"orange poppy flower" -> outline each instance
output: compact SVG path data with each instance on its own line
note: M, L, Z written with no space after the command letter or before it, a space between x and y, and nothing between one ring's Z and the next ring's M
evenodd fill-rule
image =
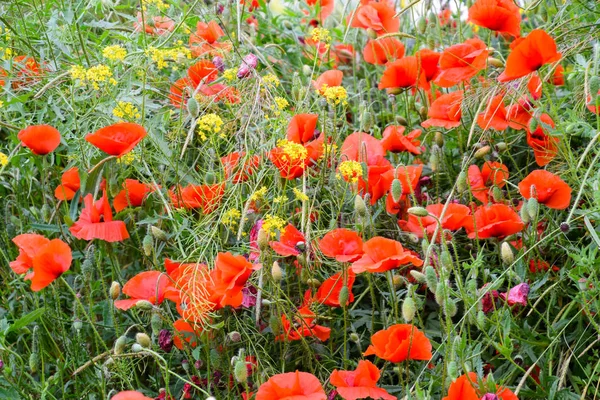
M317 16L320 21L323 21L332 13L335 6L335 0L307 0L307 4L312 7L317 6Z
M112 156L120 157L130 152L147 134L146 130L139 124L126 122L122 122L105 127L98 130L92 134L88 134L85 139L90 143L104 152Z
M321 94L323 94L323 89L327 87L333 87L342 85L343 76L343 72L338 70L328 70L321 74L317 79L317 80L312 82L314 88Z
M189 77L185 76L185 77L179 79L172 84L170 88L169 99L172 105L178 108L181 108L186 105L188 100L194 91L194 84Z
M587 97L587 104L586 106L589 111L595 114L599 114L600 112L600 107L597 106L595 101L593 97L589 94ZM595 97L597 100L600 96L600 89Z
M327 233L318 243L318 245L321 251L325 256L333 258L340 262L352 262L358 260L364 253L362 249L363 243L361 238L356 232L342 228L337 228Z
M332 57L333 55L334 61L334 68L339 64L350 64L355 58L355 52L354 47L350 44L338 44L330 47L330 53Z
M132 278L123 286L122 291L124 294L130 297L129 299L117 300L114 303L115 307L122 310L127 310L136 305L138 301L143 300L147 301L155 305L159 305L164 301L166 292L171 284L169 277L166 274L159 271L144 271L139 273Z
M367 180L365 181L362 176L358 177L358 192L363 195L367 193L370 195L370 202L372 206L389 191L393 178L393 168L390 162L385 158L381 157L378 162L368 166L367 175Z
M315 337L321 341L326 341L329 339L332 329L316 324L316 315L306 305L299 308L293 324L290 322L285 314L281 316L281 329L284 332L275 338L276 341L288 340L289 341L295 341L300 340L304 337Z
M296 114L289 122L287 130L287 139L295 143L304 144L314 139L317 124L319 115L315 114Z
M168 33L173 31L175 27L175 22L171 18L159 16L151 17L146 16L142 17L142 15L139 11L137 15L137 20L134 24L135 32L141 32L142 30L151 35L164 35ZM145 19L146 24L143 23Z
M403 57L405 53L405 48L402 42L396 38L389 37L369 40L366 44L363 50L363 57L366 62L371 64L380 65L386 64L391 61L399 59Z
M199 336L202 331L202 329L199 325L195 324L193 325L186 321L182 319L177 319L173 324L174 332L173 339L173 343L178 349L183 350L186 343L192 348L196 347L200 344L200 340Z
M510 35L514 37L520 36L520 30L521 16L518 8L512 0L478 0L469 8L468 15L468 21L478 26L487 28L494 31Z
M462 115L462 111L463 91L455 91L438 97L431 105L428 111L428 119L421 123L424 128L428 128L433 126L438 127L442 127L448 129L457 127L461 124L460 120Z
M380 370L374 364L367 360L359 360L357 368L353 371L342 371L334 370L330 377L330 383L335 387L339 396L346 400L354 400L368 398L374 399L395 400L396 396L390 395L386 390L377 387L377 382L380 377Z
M447 88L470 79L480 71L486 67L486 61L489 53L484 42L479 39L469 39L463 43L452 46L444 50L439 60L439 67L440 71L434 82L439 86Z
M8 73L4 68L0 67L0 78L7 77L8 75ZM0 88L4 88L4 87L6 84L6 80L2 79L0 79Z
M210 298L210 293L213 287L213 283L210 278L208 265L200 263L187 263L175 262L169 259L165 259L164 264L172 284L165 289L164 297L176 303L177 309L179 313L186 321L197 322L206 322L209 318L209 312L213 311L217 306Z
M509 126L508 115L507 111L503 103L503 95L497 95L490 100L484 112L480 113L477 117L477 125L484 130L493 129L500 131L506 130Z
M415 166L398 166L395 171L393 169L387 172L386 175L389 183L386 204L387 211L393 214L399 211L399 207L404 200L406 195L408 195L414 192L417 186L422 173L423 165L420 164ZM397 203L394 203L391 192L391 184L395 176L401 183L402 190L401 197Z
M557 52L557 47L553 38L548 35L544 30L536 29L517 43L511 51L507 58L505 71L498 77L498 81L505 82L517 79L536 71L543 65L559 61L562 57L561 53Z
M465 229L468 233L469 238L473 238L484 239L494 237L502 238L519 232L524 228L524 224L517 213L513 209L506 205L502 204L493 204L488 206L485 205L478 207L473 216L465 220Z
M288 224L281 233L279 241L273 241L269 242L270 247L278 254L282 256L295 256L299 255L302 251L298 247L299 244L304 245L305 243L305 238L303 234L291 224Z
M377 163L382 158L385 156L386 152L379 140L367 133L359 132L355 132L346 137L341 148L341 161L349 160L365 162L369 165ZM365 155L366 159L360 156Z
M440 219L445 204L438 203L438 204L427 205L426 209L432 216L422 217L418 217L411 214L406 221L402 220L397 221L402 230L412 232L419 238L423 238L426 234L428 238L432 238L438 224L437 220L432 215ZM441 221L441 228L445 230L456 231L462 228L466 219L470 214L470 208L464 205L456 203L450 203L447 208ZM436 237L436 241L440 241L441 234Z
M242 304L242 290L252 272L257 268L240 255L235 255L228 252L224 253L218 253L215 263L215 268L209 273L212 280L213 286L210 291L212 301L220 308L227 306L238 307Z
M117 213L130 206L135 207L141 207L146 196L153 191L152 187L133 179L126 179L123 185L123 189L117 194L113 200L113 205Z
M261 158L258 154L246 159L246 152L234 152L221 158L221 162L224 168L225 179L232 178L233 183L239 183L247 181L252 174L258 169ZM240 161L242 162L240 166Z
M73 199L74 195L80 188L80 182L79 171L77 167L72 167L63 173L61 179L61 183L55 190L55 197L59 200L64 201Z
M22 145L28 147L35 155L45 155L51 153L60 145L61 136L59 131L54 127L47 125L33 125L35 126L30 126L22 130L18 133L18 139L21 141Z
M19 89L30 84L34 83L36 77L38 77L41 75L42 69L33 57L22 55L13 58L13 67L16 71L17 79L12 80L12 87L15 89Z
M563 66L559 64L554 70L553 75L551 79L551 82L556 86L562 86L565 84L564 75L564 68Z
M382 237L374 237L363 244L364 255L352 264L351 268L356 273L368 272L372 273L379 272L384 272L410 264L417 267L421 266L423 262L419 257L412 252L404 249L400 242Z
M39 291L48 286L70 268L72 260L72 253L70 248L66 243L59 239L50 240L38 234L21 234L11 240L19 247L19 254L15 261L10 262L10 266L13 271L18 274L26 274L24 279L31 280L31 290L35 291Z
M153 398L148 397L139 392L135 391L121 391L112 397L111 400L153 400Z
M215 43L220 37L225 36L225 33L217 22L213 20L207 23L200 21L197 22L196 31L191 33L189 41L190 46L195 44L204 42L210 44Z
M450 385L448 395L441 400L486 400L490 399L509 400L518 400L517 396L508 389L497 385L495 393L485 393L487 385L483 384L479 387L477 374L473 372L469 372L468 374L463 375L458 378ZM489 398L488 395L492 395Z
M94 202L92 194L88 194L84 199L84 207L77 222L74 223L69 229L73 236L77 238L89 241L94 239L98 239L110 242L118 242L130 238L124 221L113 221L112 211L106 193L105 189L103 195L98 201Z
M197 94L201 96L202 101L206 101L211 100L215 102L223 101L229 104L236 104L240 102L240 95L238 90L233 87L229 87L219 83L214 83L210 85L206 85L202 84Z
M169 191L170 198L174 206L178 208L195 209L201 208L204 214L209 214L217 209L225 192L225 183L217 183L219 184L205 185L194 185L190 184L182 188L180 185L175 191Z
M367 2L361 2L355 12L348 16L348 24L352 27L366 29L371 29L376 32L378 36L388 33L399 32L400 19L395 16L396 12L392 4L385 1L378 2L376 1L369 1Z
M509 176L508 168L504 164L497 162L486 161L481 169L481 171L477 165L471 165L468 169L468 177L469 183L473 196L484 204L490 203L490 192L493 186L501 188L505 185L505 180L507 180Z
M429 361L432 357L432 346L429 340L424 333L414 326L409 324L396 324L386 329L376 332L371 338L371 344L364 353L365 356L371 355L375 355L380 358L394 363L398 363L407 360L422 360Z
M529 92L534 100L538 100L541 98L542 94L542 82L539 76L536 72L535 72L531 74L527 86Z
M405 151L415 155L421 154L420 146L421 142L417 139L423 132L419 129L412 130L408 135L404 136L405 127L393 125L388 127L384 130L381 144L385 150L395 153L403 152Z
M533 150L536 162L541 167L547 165L558 153L558 148L559 138L551 136L546 133L546 127L542 125L544 124L554 129L555 125L554 122L548 114L542 114L539 119L536 129L532 132L529 128L529 123L526 129L527 131L527 143Z
M288 399L299 400L326 400L327 397L323 388L317 377L309 373L296 371L297 372L279 374L273 376L260 386L256 394L255 400L284 400Z
M394 93L399 89L403 89L413 87L418 85L422 86L426 84L424 71L420 68L418 60L415 56L408 56L387 64L378 86L379 89L391 89Z
M507 108L507 113L508 125L512 128L518 130L526 129L528 124L531 119L532 115L532 105L529 99L525 96L518 100L519 101L512 105Z
M195 87L201 84L205 84L209 83L213 81L217 78L218 74L218 70L216 66L210 61L206 60L201 60L188 68L188 77L193 83Z
M301 156L297 157L288 155L282 147L276 147L269 152L268 156L272 163L279 171L282 178L291 180L302 176L307 165L307 161L306 158Z
M428 49L421 49L415 53L415 55L419 61L420 67L424 72L427 84L423 88L429 90L429 82L435 79L439 73L439 60L442 54Z
M349 294L346 306L354 301L354 297L352 290L356 275L352 270L348 270L345 277L343 272L336 273L324 281L317 290L316 299L319 303L332 307L339 307L341 306L339 298L341 290L344 286L348 288Z
M534 197L541 203L552 209L564 209L568 207L570 203L572 190L568 184L563 181L560 177L546 170L534 170L518 184L520 194L527 199Z

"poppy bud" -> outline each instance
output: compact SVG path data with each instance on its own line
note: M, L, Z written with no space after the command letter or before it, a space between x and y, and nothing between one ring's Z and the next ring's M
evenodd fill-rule
M427 45L430 49L434 49L436 47L436 43L434 35L429 35L427 38Z
M422 16L418 19L417 24L417 29L419 33L424 34L426 30L427 26L427 19L424 17L426 16Z
M527 202L526 209L527 207L527 213L528 213L531 220L535 220L537 217L538 212L539 208L539 205L538 200L532 197Z
M121 336L115 341L114 346L114 353L117 355L122 354L125 350L126 343L127 341L127 337L125 336Z
M433 266L429 265L425 268L425 270L426 284L431 292L435 294L437 286L438 282L438 278L437 275Z
M158 335L162 327L162 319L160 314L158 311L154 311L152 315L151 320L151 326L152 332L154 336Z
M502 191L499 187L495 186L492 189L492 196L495 202L499 202L503 199L503 195Z
M457 307L455 302L448 298L444 303L443 309L446 316L453 317L456 315L457 311Z
M589 79L589 83L590 95L591 95L593 104L595 104L598 93L600 90L600 77L596 76L594 76Z
M395 117L397 123L403 126L408 126L408 122L407 121L404 117L398 116Z
M504 241L501 245L501 257L503 261L506 265L511 265L514 261L514 254L508 242Z
M417 206L413 207L410 207L407 211L407 213L418 217L425 217L429 216L429 212L424 208L422 207Z
M143 311L149 311L153 309L153 304L146 300L140 300L136 302L135 307Z
M485 314L484 312L480 310L477 314L477 322L478 326L480 329L484 329L486 325L486 319Z
M435 300L438 305L443 306L445 296L446 288L447 288L446 281L442 280L440 280L437 285L435 293Z
M261 228L258 233L257 240L258 245L261 252L265 251L269 246L269 235L265 230Z
M391 188L391 192L392 198L395 203L399 202L401 198L403 190L401 181L397 178L392 181Z
M432 171L432 172L436 172L439 168L439 158L437 150L437 145L433 145L431 151L432 149L429 160L429 165Z
M454 381L458 376L458 370L456 361L453 360L448 363L448 374L452 381Z
M134 343L131 347L131 351L135 353L138 353L144 351L144 347L138 343Z
M340 306L345 307L347 306L349 298L349 288L345 285L341 288L338 299L340 304Z
M457 191L460 193L464 193L467 189L467 176L466 172L462 171L461 171L457 179Z
M311 66L307 65L303 65L302 70L303 75L307 76L311 76L313 70Z
M367 109L365 109L361 115L361 121L363 130L367 132L370 131L374 121L373 116L373 114Z
M52 211L49 205L48 204L44 204L41 209L42 217L45 221L49 221L51 216L51 211Z
M314 278L310 278L306 280L307 285L308 285L312 287L318 287L322 284L321 283L318 279Z
M109 291L109 294L110 296L113 301L117 299L119 296L121 292L121 284L120 286L119 282L113 281L111 284Z
M168 240L168 236L166 232L155 226L151 226L150 229L150 231L153 237L158 240L163 242Z
M402 315L406 323L410 323L414 318L416 311L416 306L414 301L412 297L408 296L404 299L402 306Z
M430 244L426 238L424 238L421 242L422 252L425 254L427 254L428 250Z
M535 131L538 127L538 122L536 118L534 117L532 118L531 118L528 124L528 128L530 132L531 132Z
M352 342L359 343L360 339L359 335L357 333L353 332L349 335L349 338Z
M560 225L560 230L564 233L570 232L569 231L570 229L570 225L566 222L562 222Z
M482 147L474 153L474 157L477 158L482 158L490 152L491 148L489 145L487 145Z
M418 111L421 118L421 120L426 120L428 117L428 108L424 106L421 106Z
M199 107L197 100L193 97L190 97L187 102L187 110L189 114L192 118L197 118L200 112Z
M530 222L531 219L527 210L527 207L526 202L521 208L519 213L520 215L521 220L526 224Z
M135 337L136 342L141 346L145 348L149 348L151 345L151 341L150 337L146 334L141 332L138 332Z
M70 217L69 215L65 215L63 218L64 223L69 227L71 227L74 223L74 222Z
M496 144L496 147L497 151L501 153L506 151L507 149L507 144L504 142L500 142Z
M275 315L273 315L270 317L269 324L272 331L276 336L280 334L281 324L281 320Z
M145 255L149 257L152 253L153 247L153 238L150 234L146 234L142 242L142 247Z
M233 331L228 334L228 336L229 340L234 343L236 343L240 342L242 338L241 335L238 331Z
M33 352L30 354L29 361L29 367L32 373L38 372L37 371L39 362L40 362L39 354L37 352Z
M488 57L487 61L489 66L491 66L495 68L502 68L504 67L504 63L500 60L496 58L490 57Z
M368 28L367 31L367 35L370 39L374 39L373 40L377 38L377 32L372 28Z
M243 384L247 382L248 376L248 372L247 368L246 363L243 359L239 359L235 362L234 369L234 374L233 374L237 382Z
M446 250L444 250L440 255L440 260L443 266L449 269L452 267L453 263L452 257L451 257L450 253Z
M354 206L355 210L357 214L358 215L363 218L367 215L367 210L365 202L361 196L357 194L355 197Z
M437 146L441 147L439 148L443 147L444 143L444 138L442 132L438 131L436 131L434 135L434 140Z
M76 319L73 323L73 325L72 326L75 331L79 332L82 328L82 321L78 319Z
M410 274L416 281L420 283L425 283L426 281L426 275L416 270L412 270L411 269Z
M283 277L283 273L281 268L278 262L274 261L271 268L271 274L275 282L279 282L281 281Z

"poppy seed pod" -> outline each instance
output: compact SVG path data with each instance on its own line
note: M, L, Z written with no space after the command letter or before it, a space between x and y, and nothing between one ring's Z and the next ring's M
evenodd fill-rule
M402 182L397 178L392 181L391 188L391 192L392 198L395 203L397 203L400 201L403 191Z
M155 226L151 226L150 229L150 231L153 237L158 240L164 242L168 240L168 235L164 231L159 228Z
M367 210L365 202L361 196L357 194L355 197L354 206L357 215L363 218L367 215Z
M238 331L233 331L228 334L228 336L229 340L234 343L236 343L240 342L242 338L241 335Z
M111 285L109 290L109 294L112 300L116 300L119 296L121 292L121 286L119 282L113 281Z
M412 270L411 269L410 274L418 283L426 283L426 275L416 270Z
M539 209L539 204L537 200L533 197L527 201L527 213L528 213L531 220L536 220Z
M560 225L560 230L564 233L570 232L569 231L570 229L570 225L566 222L562 222Z
M418 217L425 217L429 216L429 212L423 207L416 206L414 207L410 207L407 211L407 213Z
M141 332L138 332L135 337L136 342L141 346L145 348L149 348L151 345L151 341L150 337L146 334Z
M425 268L425 270L426 284L431 292L435 294L437 286L438 282L438 278L437 275L433 266L429 265Z
M143 251L144 253L147 257L151 256L153 248L153 238L150 234L146 234L143 239L142 244Z
M193 97L190 97L187 102L187 110L189 114L192 118L197 118L200 112L199 107L197 100Z
M261 252L262 252L269 248L269 235L265 230L261 228L258 233L257 240L258 245Z
M478 159L481 158L490 153L491 149L492 148L488 145L482 147L474 153L474 157Z
M413 320L416 313L416 306L414 301L411 296L407 296L404 300L402 306L402 315L404 319L407 323L409 323Z
M248 376L248 372L245 361L241 359L239 359L235 362L234 369L234 374L233 374L237 382L243 384L247 382Z
M275 282L279 282L281 281L283 277L283 273L281 268L278 262L274 261L271 268L271 274Z
M318 287L322 284L321 283L318 279L314 278L310 278L306 280L307 285L308 285L312 287Z
M123 353L125 350L126 343L127 341L127 337L125 336L121 336L115 341L114 346L114 354L118 355Z
M428 108L424 106L421 106L418 111L421 118L421 120L426 120L428 117Z

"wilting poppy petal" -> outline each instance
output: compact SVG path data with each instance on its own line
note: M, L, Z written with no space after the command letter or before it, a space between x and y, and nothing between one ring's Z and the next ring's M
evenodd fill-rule
M318 120L318 114L296 114L289 122L287 130L287 139L290 141L301 144L305 144L313 139L315 135L315 131Z
M130 238L124 221L112 221L112 214L106 193L104 193L101 199L95 202L93 200L92 194L88 194L84 199L84 207L78 220L69 229L73 236L80 239L87 240L99 239L109 242L118 242Z

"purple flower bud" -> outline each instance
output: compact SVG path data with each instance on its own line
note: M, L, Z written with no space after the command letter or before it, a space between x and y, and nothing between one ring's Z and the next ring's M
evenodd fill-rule
M511 306L518 304L526 307L527 303L528 294L530 290L530 286L526 283L521 283L510 289L507 298L507 303Z
M498 396L495 394L491 393L487 393L480 399L483 400L499 400Z
M247 284L242 290L242 296L243 294L242 302L241 306L248 308L253 307L256 305L257 295L256 297L257 291L257 290L254 286Z
M0 361L0 369L1 371L4 367L4 363L1 359Z
M246 77L249 76L252 71L256 68L258 62L258 58L253 54L251 53L244 57L244 58L240 67L239 67L237 75L238 79L241 79Z
M164 351L168 353L172 350L173 344L172 336L169 330L165 329L162 329L159 333L158 341L159 345L160 348Z
M327 400L334 400L336 398L337 394L338 394L336 390L332 390L327 397Z
M496 308L496 300L499 298L500 294L495 289L484 294L481 301L482 301L482 311L486 314L493 312ZM483 286L481 290L483 291L488 284L487 284Z
M220 72L223 72L225 69L223 58L219 56L215 56L212 61L213 63Z

